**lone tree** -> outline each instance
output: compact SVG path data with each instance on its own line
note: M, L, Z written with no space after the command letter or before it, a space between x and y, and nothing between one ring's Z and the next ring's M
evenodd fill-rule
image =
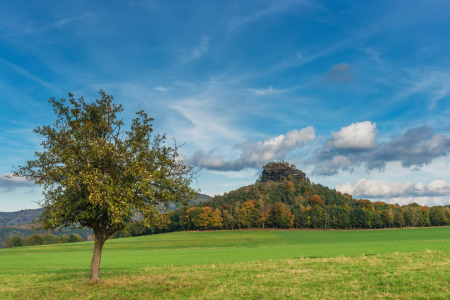
M190 188L194 169L178 159L178 148L176 144L171 148L164 145L165 135L156 135L151 138L153 119L148 117L144 111L138 111L129 131L122 130L124 122L116 116L123 111L122 105L113 103L114 98L100 89L101 99L89 104L82 98L76 99L69 93L68 105L66 99L56 100L52 97L50 101L58 118L53 126L42 126L32 131L44 136L43 151L35 153L35 160L28 161L25 166L15 168L12 176L24 177L44 187L44 199L39 203L43 208L43 212L35 222L36 229L53 230L65 227L79 228L84 227L92 228L95 236L95 243L90 272L90 283L98 282L102 249L105 242L114 232L121 230L131 221L133 216L139 215L148 226L157 225L162 216L161 211L172 203L186 205L189 199L196 197L196 191Z

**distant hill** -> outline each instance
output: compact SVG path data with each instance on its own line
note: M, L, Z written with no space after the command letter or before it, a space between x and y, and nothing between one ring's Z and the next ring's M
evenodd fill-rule
M45 234L46 232L42 230L36 232L36 231L32 229L27 226L33 219L37 218L42 211L42 207L38 209L29 209L12 212L0 212L0 248L5 247L4 243L6 239L12 236L17 235L26 237L33 234ZM58 231L59 230L51 232L51 233L58 236L74 234L78 234L86 240L88 236L93 234L92 230L86 228L82 229L71 230L70 228L66 228L66 229Z
M28 209L12 212L0 212L0 227L6 226L19 227L23 227L29 224L33 219L37 218L42 211L42 207L37 209ZM190 201L190 205L197 205L209 201L213 198L204 194L198 193L198 199L195 201Z
M190 201L190 203L191 205L198 204L210 201L213 198L209 196L204 194L198 193L198 199L195 201Z
M32 220L37 218L42 211L42 208L37 209L28 209L12 212L0 212L0 249L3 243L8 237L16 235L23 236L28 236L36 233L41 234L45 233L45 231L39 231L37 232L27 226ZM66 234L68 235L72 233L78 234L86 240L88 235L92 235L93 233L91 229L86 228L79 230L72 230L69 228L59 231L53 231L52 233L59 236ZM210 201L212 197L199 193L197 201L191 200L189 205L198 205ZM169 210L175 210L176 208L174 204Z
M41 207L38 209L29 209L12 212L0 212L0 226L18 226L18 227L27 225L28 224L33 220L31 219L37 218L42 211Z

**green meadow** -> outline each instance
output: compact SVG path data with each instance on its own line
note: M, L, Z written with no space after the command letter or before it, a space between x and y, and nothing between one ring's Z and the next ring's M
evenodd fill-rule
M57 298L64 299L137 299L143 298L198 299L261 298L265 299L328 298L332 299L349 298L386 298L399 299L422 298L449 298L450 264L450 228L446 227L372 230L341 230L331 231L295 230L180 232L112 240L108 240L104 247L101 266L101 284L93 285L88 284L90 261L92 257L93 242L27 247L0 250L0 298L13 299Z

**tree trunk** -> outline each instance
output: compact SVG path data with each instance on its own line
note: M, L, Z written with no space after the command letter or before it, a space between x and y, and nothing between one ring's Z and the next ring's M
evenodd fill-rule
M101 258L102 250L104 244L107 238L104 234L96 233L94 233L95 241L94 250L91 264L90 273L90 283L98 283L99 281L99 274Z

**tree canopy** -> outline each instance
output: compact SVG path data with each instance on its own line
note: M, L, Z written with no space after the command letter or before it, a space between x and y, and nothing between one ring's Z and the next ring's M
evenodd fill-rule
M99 269L102 247L106 240L117 231L121 230L138 215L147 227L159 223L163 215L161 212L171 204L186 205L188 201L196 196L196 192L190 187L193 171L192 167L185 165L183 161L178 159L178 146L169 147L165 146L166 135L152 135L152 120L144 111L137 112L128 131L124 129L124 122L117 116L123 111L122 104L114 104L114 98L100 89L100 99L88 104L83 98L76 99L70 93L68 100L51 98L50 102L57 117L53 126L38 127L33 131L43 137L43 152L35 152L35 160L28 161L25 166L18 167L13 172L13 176L22 176L44 187L44 198L40 203L44 211L35 222L37 229L52 230L64 227L88 227L93 229L95 237L94 255L91 266L90 281L96 283L99 279Z

